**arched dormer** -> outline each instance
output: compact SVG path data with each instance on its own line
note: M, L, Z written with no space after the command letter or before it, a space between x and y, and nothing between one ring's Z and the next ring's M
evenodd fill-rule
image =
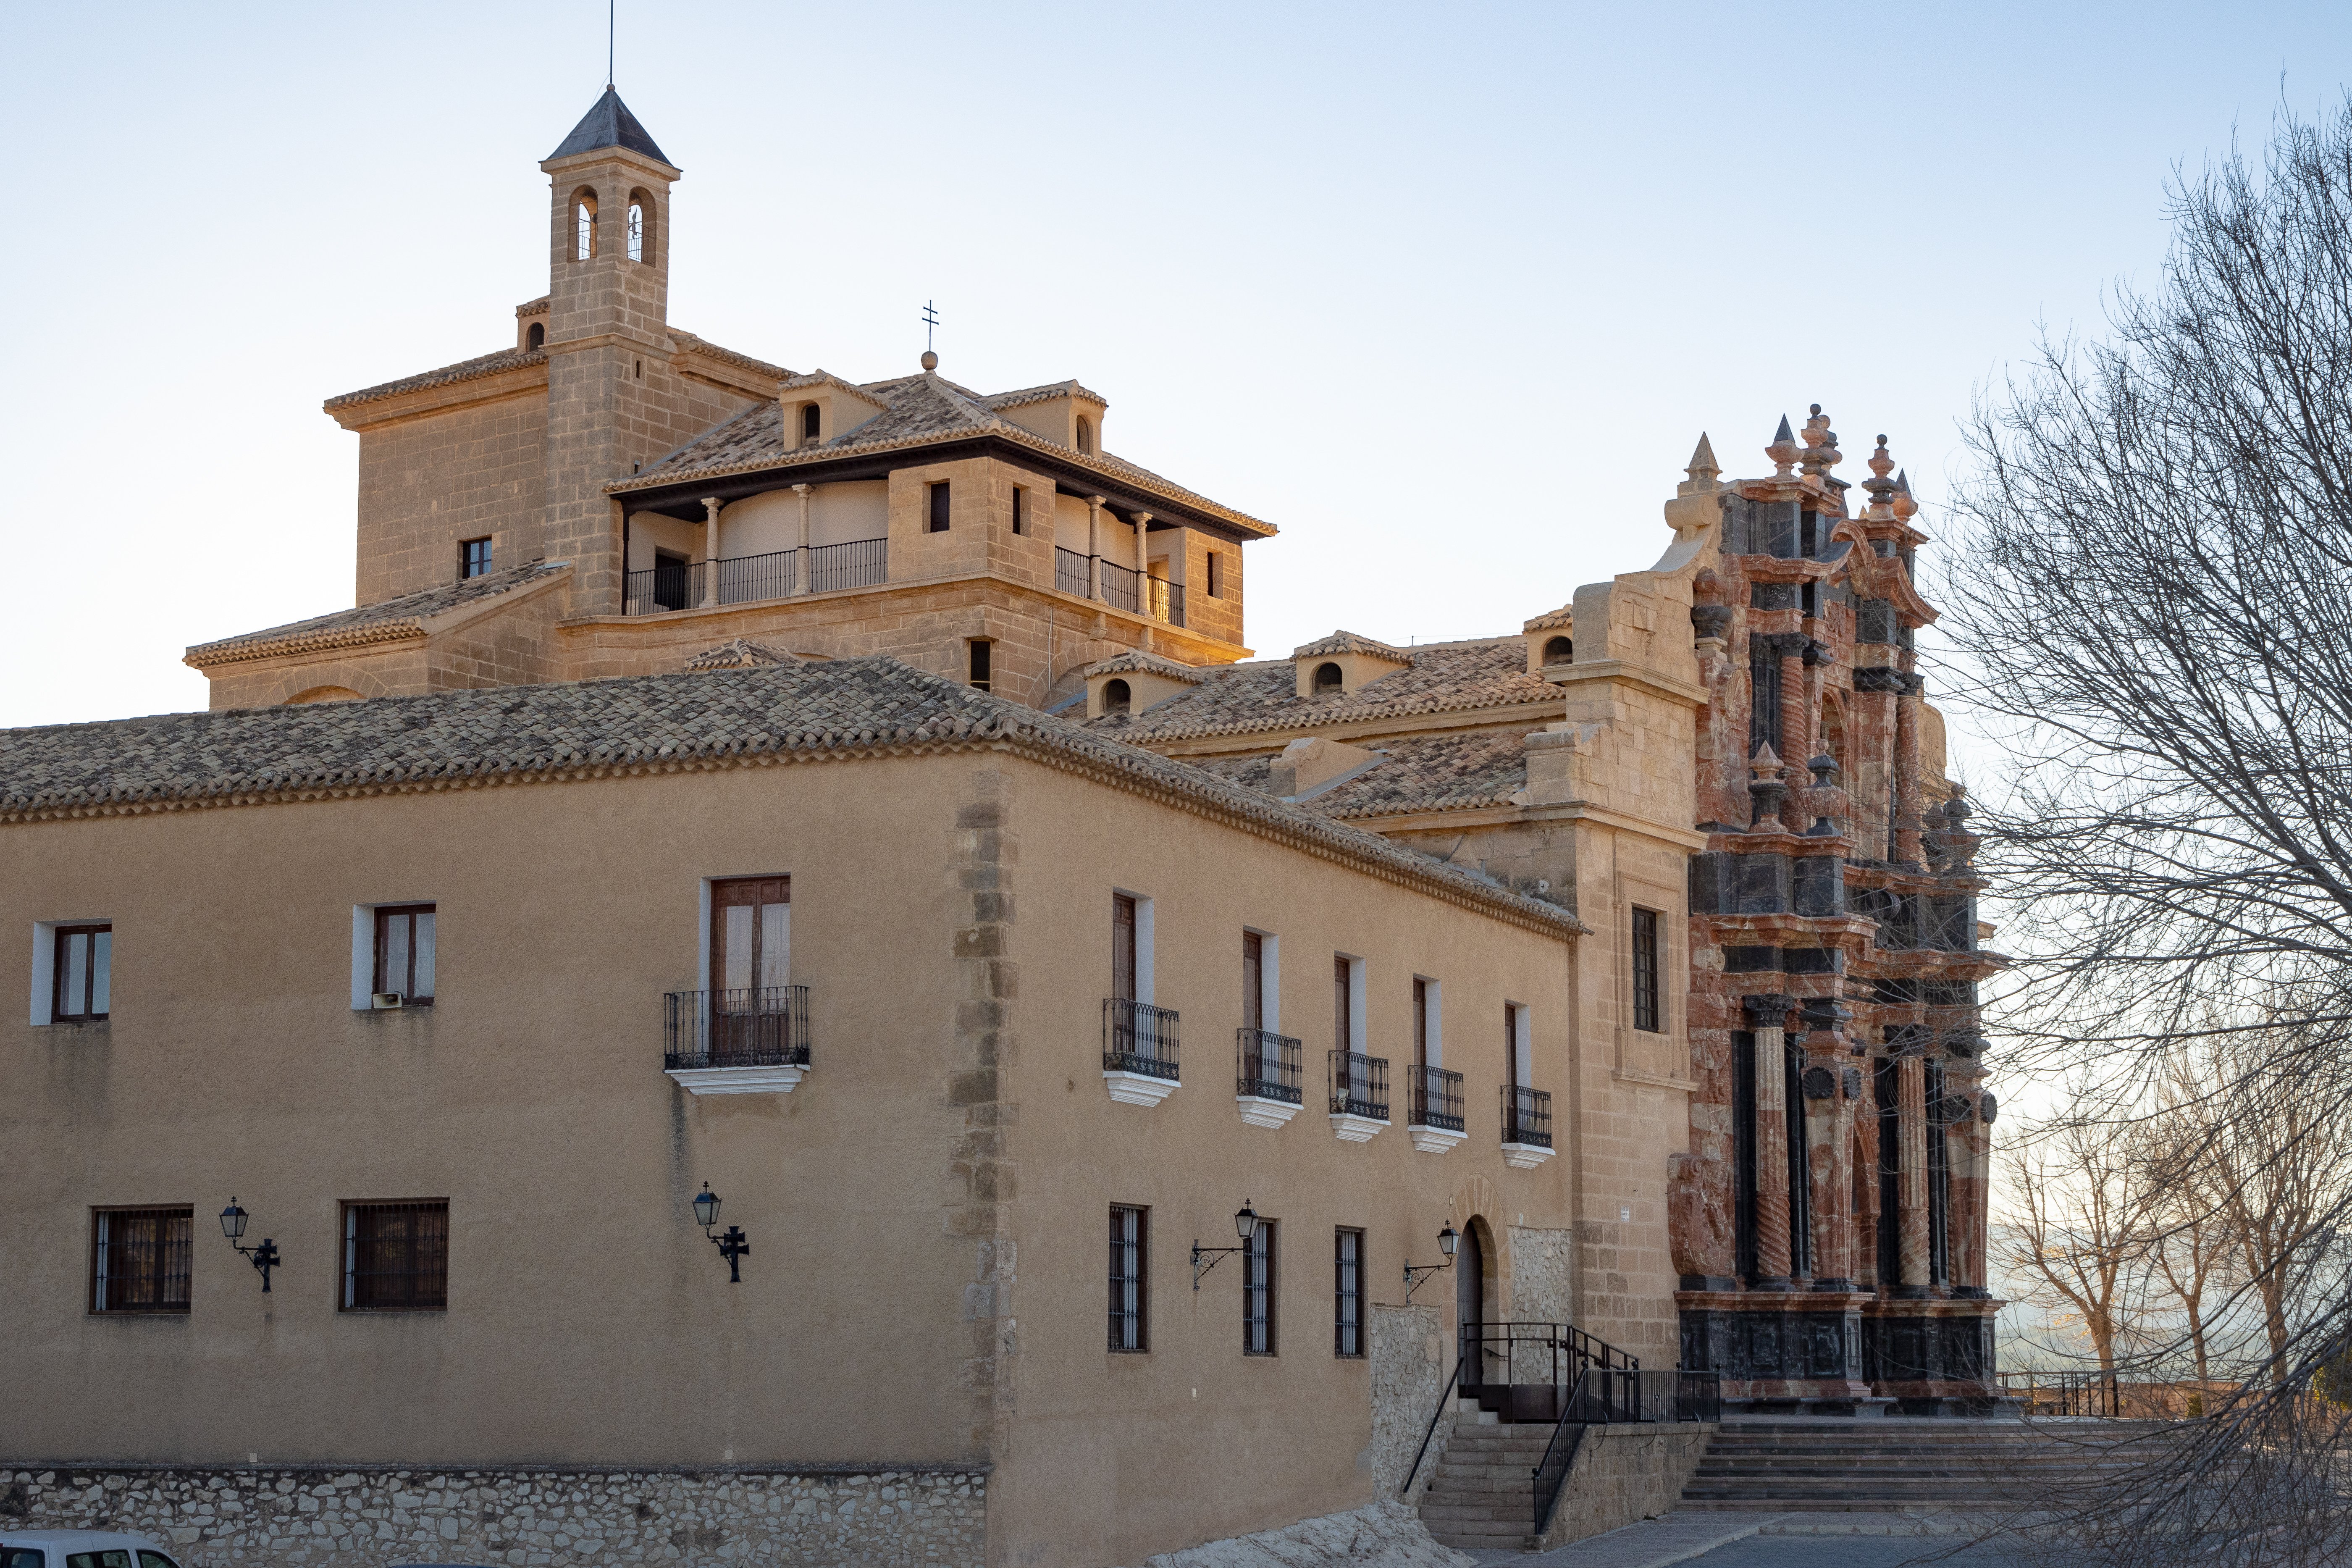
M1104 714L1124 714L1129 711L1132 700L1129 684L1126 679L1114 678L1105 682L1102 688L1101 707Z
M589 261L598 254L597 224L597 196L593 187L583 187L573 194L571 204L573 231L572 258L576 261Z
M1311 695L1320 696L1340 692L1345 686L1344 672L1336 661L1323 661L1315 667L1311 675Z
M1091 456L1096 454L1095 427L1091 417L1080 414L1076 417L1074 425L1076 448L1080 454Z
M527 351L535 352L542 350L545 345L545 326L543 322L533 321L526 328L525 347Z
M1301 700L1342 694L1349 695L1392 674L1412 668L1414 660L1410 653L1343 630L1295 649L1292 656L1297 674L1297 696Z
M1573 647L1571 639L1565 636L1554 636L1545 640L1542 654L1542 662L1547 666L1568 664L1573 661Z
M821 439L822 419L822 407L813 401L800 405L798 416L798 444L803 447L818 445Z
M1200 683L1202 676L1196 668L1140 650L1131 650L1088 668L1085 673L1087 698L1087 717L1093 720L1112 713L1145 711Z

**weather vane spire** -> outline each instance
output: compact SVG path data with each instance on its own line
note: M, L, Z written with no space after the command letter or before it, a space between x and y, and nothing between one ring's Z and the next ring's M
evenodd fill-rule
M608 0L608 54L607 88L610 91L614 86L614 73L617 0Z
M933 302L927 300L921 319L926 327L926 349L921 357L922 367L927 372L935 371L938 363L938 357L933 349L933 331L940 322Z

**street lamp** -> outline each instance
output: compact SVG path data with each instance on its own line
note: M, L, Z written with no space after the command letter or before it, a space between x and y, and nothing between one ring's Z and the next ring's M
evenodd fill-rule
M1241 1245L1231 1247L1203 1247L1195 1240L1192 1247L1191 1258L1194 1290L1198 1290L1201 1278L1226 1255L1244 1251L1256 1232L1260 1221L1249 1201L1233 1216Z
M1434 1266L1413 1266L1407 1262L1404 1270L1404 1281L1407 1287L1406 1300L1409 1304L1414 1289L1431 1275L1452 1268L1458 1243L1458 1235L1449 1224L1439 1232L1437 1242L1444 1261Z
M249 1216L237 1204L233 1195L231 1204L219 1216L225 1236L237 1253L245 1257L261 1274L263 1293L271 1293L270 1270L281 1264L281 1256L273 1240L266 1237L258 1247L249 1248L242 1246L241 1239L246 1231Z
M746 1235L739 1226L730 1224L722 1235L713 1236L710 1231L719 1215L721 1201L706 1182L701 1192L693 1198L692 1205L696 1221L727 1262L730 1271L730 1283L740 1283L739 1258L751 1251Z

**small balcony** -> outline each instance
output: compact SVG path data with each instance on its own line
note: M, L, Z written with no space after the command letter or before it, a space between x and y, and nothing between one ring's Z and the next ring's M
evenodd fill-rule
M1439 1068L1424 1066L1412 1069L1409 1135L1416 1151L1441 1155L1466 1139L1462 1094L1462 1074Z
M1145 576L1132 570L1106 561L1100 563L1102 599L1112 606L1130 613L1147 616L1180 628L1185 625L1183 585Z
M1247 1125L1272 1129L1283 1126L1297 1115L1303 1103L1300 1040L1276 1033L1246 1027L1237 1030L1237 1100L1242 1118Z
M1364 1142L1390 1125L1388 1060L1342 1049L1328 1052L1329 1117L1336 1135L1342 1142Z
M629 615L649 615L703 607L707 602L719 606L790 597L800 592L801 551L789 550L746 557L724 558L714 563L671 562L625 574L625 606ZM809 549L807 593L823 593L878 584L887 580L887 540L877 538ZM716 594L708 591L715 581Z
M1110 998L1104 1001L1104 1076L1110 1098L1116 1102L1153 1108L1179 1087L1179 1013L1131 999Z
M1554 1156L1550 1092L1507 1085L1502 1087L1502 1151L1507 1163L1514 1168L1526 1169L1537 1166Z
M807 1016L807 986L793 986L671 993L665 995L665 1073L692 1094L790 1093L806 1074L811 1061Z

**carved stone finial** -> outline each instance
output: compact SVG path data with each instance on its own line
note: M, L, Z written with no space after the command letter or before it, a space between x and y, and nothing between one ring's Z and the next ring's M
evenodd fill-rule
M1882 434L1877 438L1877 447L1867 462L1873 476L1861 484L1870 498L1864 511L1865 521L1883 522L1895 521L1895 514L1890 508L1897 490L1897 482L1886 477L1895 465L1887 450L1887 437Z
M1906 524L1916 514L1918 508L1907 482L1907 470L1897 472L1890 502L1892 514L1896 521Z
M1721 468L1713 453L1707 435L1702 431L1685 470L1687 480L1677 489L1680 495L1715 489Z
M1802 438L1806 448L1802 471L1811 476L1822 477L1842 459L1843 455L1837 448L1835 433L1830 427L1830 421L1818 404L1811 405L1811 415L1804 428Z
M1783 415L1773 440L1764 450L1767 457L1776 464L1776 476L1784 477L1790 474L1802 449L1793 434L1788 418Z
M1775 833L1787 831L1780 818L1780 807L1788 791L1784 779L1786 768L1768 742L1760 743L1751 760L1751 780L1749 791L1753 804L1750 832Z

